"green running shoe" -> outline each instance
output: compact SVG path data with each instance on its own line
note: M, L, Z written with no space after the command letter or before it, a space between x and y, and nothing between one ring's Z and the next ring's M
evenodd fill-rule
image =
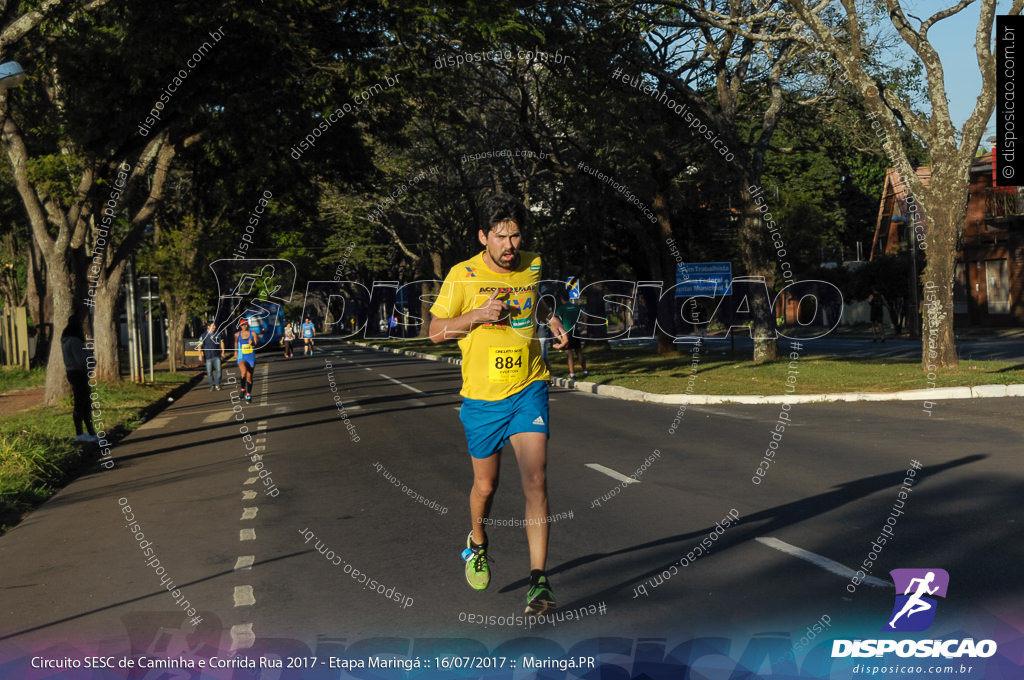
M541 576L537 584L530 587L527 594L527 606L525 610L525 614L538 615L545 614L546 612L553 611L556 607L555 597L546 576Z
M465 570L467 581L471 587L477 590L484 590L490 585L490 575L488 562L489 558L486 553L486 545L475 549L471 546L473 533L471 530L467 539L467 547L461 554L466 563Z

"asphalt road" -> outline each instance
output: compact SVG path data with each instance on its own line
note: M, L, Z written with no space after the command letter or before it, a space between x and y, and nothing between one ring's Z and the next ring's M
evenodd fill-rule
M287 655L401 651L404 637L425 641L417 651L486 650L519 637L541 638L559 649L596 636L685 639L705 636L797 638L804 628L828 615L832 633L874 637L893 606L890 568L946 568L952 581L932 632L975 626L999 628L1019 619L1024 592L1019 576L1024 470L1020 464L1021 399L985 399L939 402L929 417L916 402L794 405L763 478L756 475L780 414L780 406L675 407L622 401L552 388L548 478L551 514L572 513L553 523L548 569L562 611L587 611L582 619L541 625L487 623L486 617L522 615L528 572L525 532L515 525L490 528L493 582L484 593L468 588L459 556L469 526L467 498L472 479L458 412L459 367L346 345L309 358L259 357L254 403L233 410L229 391L209 392L203 383L115 447L115 469L97 469L74 482L0 540L0 660L19 650L55 654L66 647L107 653L200 654L218 650ZM888 519L914 460L921 466L871 575L882 581L846 588ZM507 448L493 518L510 524L522 516L522 495L513 454ZM126 505L150 544L141 544L126 526ZM638 483L620 483L648 461ZM247 446L263 456L256 471ZM189 623L184 600L202 621ZM356 571L385 586L378 593ZM690 557L705 538L712 549ZM336 408L331 378L346 410ZM740 522L716 530L730 514ZM160 582L173 579L177 597Z

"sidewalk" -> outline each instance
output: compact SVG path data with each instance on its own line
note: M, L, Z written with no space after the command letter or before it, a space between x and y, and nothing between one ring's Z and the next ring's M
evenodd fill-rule
M238 451L241 446L228 392L209 392L192 379L172 392L172 400L161 399L144 410L145 422L111 447L111 465L92 464L0 538L0 567L7 583L0 626L0 645L8 656L20 649L25 655L64 656L68 650L80 650L82 654L150 655L160 642L188 635L226 653L232 641L227 638L234 612L231 597L236 573L221 554L236 528L244 479L253 475ZM166 588L159 575L166 570L174 585ZM129 531L128 514L138 525Z
M1024 385L1005 385L999 384L968 387L932 388L894 392L858 392L796 395L723 395L683 394L658 394L617 386L612 386L564 378L552 378L552 384L565 388L623 400L668 404L688 404L701 405L724 404L782 404L875 401L928 401L975 398L1024 397ZM354 342L354 344L379 350L428 360L441 361L461 365L461 359L427 354L410 350L402 350L364 342Z

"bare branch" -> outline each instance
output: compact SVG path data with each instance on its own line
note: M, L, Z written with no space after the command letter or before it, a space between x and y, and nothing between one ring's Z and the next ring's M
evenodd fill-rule
M411 251L400 237L394 227L383 221L379 221L374 223L384 230L393 238L395 242L405 255L409 257L414 262L418 262L421 257Z
M983 85L982 90L970 116L962 128L962 144L960 150L961 160L973 155L995 106L996 64L990 47L996 7L995 0L987 0L982 4L976 36L976 52ZM1015 0L1007 13L1009 15L1019 15L1024 7L1024 0Z
M933 15L923 22L920 31L922 35L926 35L928 31L935 23L958 13L976 1L974 0L961 0L958 5L940 11Z
M55 14L67 4L67 0L43 0L37 9L31 10L9 24L0 34L0 56L4 53L8 47L18 41L34 29L47 18ZM76 19L81 12L94 10L106 4L111 0L93 0L75 9L68 17L68 21Z
M28 178L27 162L28 152L19 128L7 112L5 100L0 111L4 115L3 128L3 136L12 168L16 188L26 208L33 234L45 259L49 260L58 247L57 240L50 236L46 226L48 221L43 204Z

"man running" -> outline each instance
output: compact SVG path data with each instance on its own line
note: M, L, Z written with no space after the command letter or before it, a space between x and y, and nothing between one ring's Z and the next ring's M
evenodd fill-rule
M462 352L463 395L460 417L465 429L475 477L470 496L471 529L463 555L467 580L473 589L484 590L490 583L485 525L498 480L500 450L510 441L518 461L526 504L526 528L531 567L526 614L540 614L555 608L555 599L544 570L549 536L546 473L548 426L548 382L550 376L541 357L534 319L542 264L538 254L519 251L528 216L525 206L509 195L497 194L484 202L478 239L485 250L451 269L431 310L430 338L434 343L457 338ZM550 323L560 350L568 340L559 319L552 317Z
M235 344L236 358L240 372L240 379L242 395L248 403L252 401L252 379L255 360L255 346L260 336L249 328L248 320L244 317L238 321L239 330L235 335Z
M935 580L935 573L929 571L924 578L916 578L910 580L906 589L903 595L908 595L914 587L915 583L918 584L916 592L908 598L900 612L889 622L889 628L893 628L896 621L904 615L908 618L914 614L929 610L934 606L930 603L922 599L924 595L931 595L939 590L939 585L929 589L929 585Z
M301 326L301 332L304 343L304 355L311 355L313 351L315 332L315 327L308 316L307 316Z

